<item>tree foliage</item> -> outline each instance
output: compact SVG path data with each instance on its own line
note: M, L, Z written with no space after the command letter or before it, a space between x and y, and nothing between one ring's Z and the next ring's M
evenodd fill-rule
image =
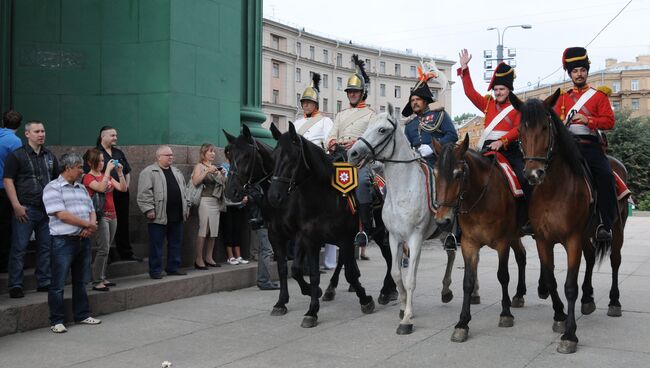
M633 197L641 210L650 210L650 198L650 116L634 117L630 117L630 111L623 111L616 114L616 121L615 128L611 131L607 133L609 144L609 154L622 161L628 170L628 185L633 194Z
M455 116L453 119L454 123L458 124L470 118L477 116L476 114L470 113L463 113L463 114Z

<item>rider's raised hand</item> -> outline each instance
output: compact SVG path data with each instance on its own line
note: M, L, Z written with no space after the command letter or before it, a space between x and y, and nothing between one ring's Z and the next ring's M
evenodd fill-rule
M472 57L472 55L468 53L467 49L462 49L460 53L459 54L459 62L461 66L462 69L464 69L468 68L468 64Z

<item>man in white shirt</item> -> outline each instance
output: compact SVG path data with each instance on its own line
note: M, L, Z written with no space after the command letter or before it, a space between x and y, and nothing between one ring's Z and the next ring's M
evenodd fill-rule
M297 133L303 136L313 143L325 149L325 141L333 125L333 121L329 118L323 115L319 110L319 85L321 77L319 73L313 73L312 84L305 89L300 100L304 115L294 123Z

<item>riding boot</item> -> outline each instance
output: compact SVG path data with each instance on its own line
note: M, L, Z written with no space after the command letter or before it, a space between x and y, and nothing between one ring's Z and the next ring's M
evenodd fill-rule
M356 234L354 242L354 246L365 247L370 239L370 235L372 227L372 209L371 204L359 204L358 212L361 223L361 230Z

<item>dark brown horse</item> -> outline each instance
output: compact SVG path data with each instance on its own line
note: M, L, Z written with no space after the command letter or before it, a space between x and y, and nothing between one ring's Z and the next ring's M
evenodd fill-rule
M521 112L520 142L525 162L525 174L530 183L535 186L529 206L529 218L534 229L542 274L553 301L554 317L553 331L563 333L557 351L561 353L574 353L577 349L578 339L576 335L575 304L578 294L578 274L583 251L586 259L586 272L583 287L582 308L584 314L592 313L595 308L591 276L595 262L602 259L611 248L612 282L608 315L620 315L619 293L617 285L624 226L627 215L624 202L619 204L621 210L619 218L613 227L613 243L598 244L595 250L592 240L598 222L593 211L592 198L580 152L573 136L556 115L552 108L560 94L558 90L544 101L533 99L524 103L511 93L510 100L513 106ZM567 253L567 274L565 284L568 314L564 314L564 306L557 293L557 283L553 273L554 265L553 248L556 243L562 243ZM623 180L627 179L626 170L620 162L610 160L613 168Z
M469 328L468 324L471 319L470 308L471 295L476 283L480 247L487 245L497 251L499 260L497 276L502 288L502 308L498 327L512 327L515 320L510 311L510 307L523 307L526 290L525 277L526 252L520 240L519 229L521 224L517 224L517 202L500 170L491 158L484 157L479 153L468 149L469 141L467 134L464 141L459 145L448 144L443 147L434 139L434 148L438 157L434 171L436 175L436 197L437 211L435 218L439 226L448 228L457 214L463 238L461 248L465 266L463 285L464 296L461 314L451 339L454 343L467 341ZM513 249L518 266L518 278L517 291L511 302L508 292L509 279L508 262L510 248Z

